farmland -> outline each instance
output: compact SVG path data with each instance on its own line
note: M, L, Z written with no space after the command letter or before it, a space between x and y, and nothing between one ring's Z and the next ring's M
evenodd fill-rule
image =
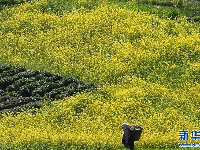
M8 65L0 65L0 75L1 79L0 86L0 93L1 91L0 98L0 102L1 106L0 107L0 111L11 110L15 110L16 112L16 107L25 106L23 105L29 104L29 106L40 107L39 103L38 105L37 103L43 100L47 100L60 99L67 96L71 96L76 93L90 88L90 91L93 86L88 84L87 85L80 82L72 78L64 78L60 75L54 75L48 72L31 70L26 70L25 68Z
M4 98L0 98L2 110L26 103L30 109L19 108L22 110L2 113L0 123L0 143L4 149L34 149L38 147L42 149L114 149L122 148L121 139L122 130L120 125L125 122L129 124L141 124L144 129L140 141L135 143L136 148L178 148L180 130L199 130L200 105L200 30L198 21L188 21L188 16L180 15L173 17L157 15L150 10L144 12L138 9L143 3L146 8L149 1L128 2L94 1L81 0L77 1L53 0L41 0L39 1L26 2L16 5L2 7L0 14L0 78L0 94ZM166 2L167 6L172 5L176 10L180 7L174 5L182 5L180 9L185 6L177 1L169 1L173 3ZM199 142L189 138L187 142L192 143ZM165 4L159 3L159 7L156 11Z

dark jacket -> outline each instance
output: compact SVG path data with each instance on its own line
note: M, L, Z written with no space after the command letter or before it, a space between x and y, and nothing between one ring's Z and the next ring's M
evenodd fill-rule
M125 129L123 134L122 137L122 143L124 144L128 144L129 142L130 133L129 129Z

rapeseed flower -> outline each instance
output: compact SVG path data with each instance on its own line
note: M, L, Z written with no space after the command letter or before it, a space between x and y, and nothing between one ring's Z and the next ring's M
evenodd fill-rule
M158 18L157 16L142 12L128 10L127 8L120 8L114 5L110 6L100 6L92 10L82 8L64 13L60 16L52 13L44 13L36 8L42 3L44 4L48 2L44 0L31 4L27 3L11 9L4 9L1 13L2 21L0 24L0 44L1 63L7 63L20 65L30 69L40 69L54 73L60 73L68 76L72 76L87 82L92 82L102 86L93 92L83 92L71 97L67 97L62 100L55 101L45 105L45 107L39 110L34 114L28 111L21 113L16 116L9 114L2 117L0 123L0 143L5 144L11 144L15 146L31 145L35 143L48 143L54 145L65 143L72 147L86 147L111 148L115 149L121 147L121 136L122 132L120 127L122 122L126 122L129 124L141 124L144 128L140 141L135 143L137 147L175 147L179 141L178 136L178 130L193 130L198 129L200 88L199 83L199 47L200 43L199 32L197 28L183 18L175 20L167 20ZM10 17L5 17L6 13Z

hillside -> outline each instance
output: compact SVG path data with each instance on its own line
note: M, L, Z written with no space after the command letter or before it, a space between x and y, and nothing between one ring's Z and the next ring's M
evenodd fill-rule
M135 147L146 148L173 148L178 147L180 130L198 130L200 113L199 109L200 91L200 33L198 22L188 22L186 17L182 17L167 19L151 13L119 6L116 2L75 1L65 5L64 1L40 0L4 8L0 13L0 63L20 66L27 69L45 71L54 74L60 74L64 77L72 77L85 83L91 83L99 86L93 91L80 91L72 96L66 96L51 102L46 101L42 109L35 109L33 114L30 109L16 115L11 113L2 115L0 123L0 143L7 148L11 147L24 149L40 147L48 149L50 147L60 148L91 149L114 149L121 148L121 124L125 122L131 124L141 124L144 128L140 141L136 143ZM188 142L197 142L189 138Z

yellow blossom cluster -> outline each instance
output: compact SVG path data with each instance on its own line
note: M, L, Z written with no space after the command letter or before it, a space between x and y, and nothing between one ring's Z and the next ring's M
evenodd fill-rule
M74 77L86 82L93 82L101 87L92 92L79 93L75 96L63 98L65 99L47 103L44 107L33 114L29 111L21 113L14 117L12 114L4 115L0 120L0 144L19 146L28 145L41 142L55 145L59 145L63 143L72 147L94 147L104 149L109 148L116 149L122 146L121 141L121 136L122 132L121 125L124 122L131 124L141 124L144 128L140 141L136 143L136 147L174 147L178 146L179 140L179 130L198 130L200 113L199 109L200 89L199 80L200 68L200 38L199 29L193 24L188 22L183 18L176 20L171 20L161 19L154 15L125 8L120 8L114 5L103 5L91 10L83 8L63 13L63 15L57 15L53 13L45 13L38 9L39 5L47 3L47 0L42 0L32 3L28 3L1 11L0 16L1 20L0 25L0 62L18 65L31 69L39 69ZM190 139L189 142L195 142Z

